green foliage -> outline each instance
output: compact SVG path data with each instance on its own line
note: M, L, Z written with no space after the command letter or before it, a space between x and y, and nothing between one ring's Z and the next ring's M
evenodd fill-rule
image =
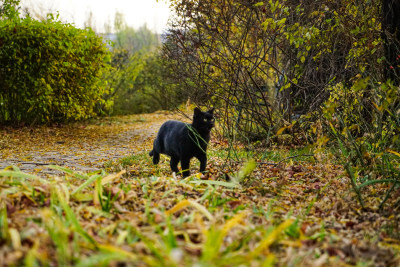
M137 90L135 102L136 112L152 112L156 110L170 110L175 108L186 101L188 99L188 95L181 84L170 81L173 70L166 60L160 55L161 51L159 51L155 56L150 56L145 60L145 64L143 70L139 74L135 82L135 86Z
M115 95L115 99L114 114L122 114L145 113L153 112L157 110L166 110L173 109L187 100L187 94L184 93L182 86L181 85L169 82L170 72L172 71L165 61L161 58L159 54L153 55L142 55L136 54L130 58L130 62L120 70L120 73L125 73L129 68L129 64L141 64L134 70L137 72L129 72L134 73L135 77L126 82L127 87L119 86ZM124 84L123 77L118 85Z
M10 19L17 18L19 15L19 10L18 12L20 0L1 0L0 3L0 20L6 19Z
M8 241L9 237L8 228L7 214L7 210L4 204L2 204L0 208L0 240L1 242L5 242Z
M36 123L55 121L67 121L87 118L95 114L95 107L99 104L106 106L110 105L101 97L106 93L105 82L102 78L104 70L108 68L109 53L102 38L98 36L89 28L84 30L76 28L72 25L61 23L51 15L44 21L40 22L29 17L0 20L0 123L17 123L21 122Z
M380 183L391 183L392 187L387 190L379 208L382 208L394 188L400 181L400 105L400 89L390 82L382 83L371 82L370 75L365 78L359 78L351 88L341 85L334 86L331 90L331 97L326 103L323 111L327 123L326 128L336 141L340 150L335 153L343 164L349 176L350 183L357 194L361 205L364 205L362 198L361 189L369 185Z
M112 68L106 77L111 93L110 97L114 102L113 114L127 114L151 112L162 109L172 109L187 99L179 84L171 83L169 78L172 70L165 60L162 57L159 50L160 42L160 35L151 32L145 25L137 30L126 26L123 17L116 15L115 28L118 30L112 51L113 55L112 64Z
M112 110L113 114L123 114L130 113L125 111L126 106L124 102L128 102L128 109L131 105L130 101L131 95L135 90L134 83L139 73L143 67L143 63L141 57L137 54L132 55L130 52L125 49L120 49L114 48L112 52L112 56L111 67L107 73L106 72L105 78L107 81L107 87L110 93L110 94L104 97L114 102L114 106ZM120 112L118 111L123 110Z
M125 49L131 53L142 52L153 52L160 44L160 38L158 34L154 33L150 30L145 25L136 30L130 27L123 26L119 27L118 26L119 30L116 35L115 46L116 49Z

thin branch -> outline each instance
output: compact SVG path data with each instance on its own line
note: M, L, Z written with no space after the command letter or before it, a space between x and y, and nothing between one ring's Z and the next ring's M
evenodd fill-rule
M314 154L302 154L300 155L296 155L287 157L281 160L277 163L260 162L257 164L265 165L269 165L278 166L280 163L289 159L300 157L304 156L305 157L314 157Z

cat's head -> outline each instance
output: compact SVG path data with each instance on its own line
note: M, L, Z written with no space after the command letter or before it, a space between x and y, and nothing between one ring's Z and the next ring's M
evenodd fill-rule
M214 108L210 109L209 111L203 112L198 108L196 107L194 110L193 121L193 125L196 129L201 130L206 130L210 131L215 125L215 121L213 113L214 112Z

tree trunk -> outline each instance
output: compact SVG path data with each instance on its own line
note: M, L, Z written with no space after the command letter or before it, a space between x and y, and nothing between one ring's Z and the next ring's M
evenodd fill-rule
M399 47L400 41L400 0L382 0L382 28L384 44L384 49L385 53L386 63L384 66L384 75L385 80L389 79L392 80L395 85L400 85L400 45Z

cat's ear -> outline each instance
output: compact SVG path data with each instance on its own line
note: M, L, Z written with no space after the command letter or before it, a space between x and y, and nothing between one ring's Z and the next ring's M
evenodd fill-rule
M194 116L198 116L202 113L200 109L197 107L195 107L194 112Z
M214 107L208 111L208 113L213 114L215 108Z

